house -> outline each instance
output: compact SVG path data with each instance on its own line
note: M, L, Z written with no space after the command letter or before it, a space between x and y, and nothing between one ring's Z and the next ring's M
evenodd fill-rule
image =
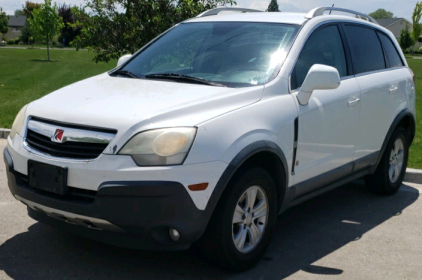
M26 16L8 16L9 19L8 24L9 28L7 33L2 35L2 36L8 40L16 39L20 37L21 33L21 29L25 26L26 20Z
M378 19L376 20L379 24L380 25L386 28L392 32L398 41L400 36L401 30L407 27L409 31L410 32L411 32L413 28L413 24L409 21L404 18L386 18L382 19ZM418 41L413 48L415 49L419 49L422 45L422 36L420 37L419 37Z
M392 32L398 41L400 36L401 30L407 27L410 33L412 31L413 25L413 24L404 18L384 18L382 19L378 19L376 20L379 24L380 25L386 28Z

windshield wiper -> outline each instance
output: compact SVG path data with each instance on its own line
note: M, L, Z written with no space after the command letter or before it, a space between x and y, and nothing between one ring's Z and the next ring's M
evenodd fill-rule
M139 76L127 70L118 70L112 73L114 76L114 74L118 75L122 75L133 78L140 78Z
M215 86L226 87L225 85L218 83L210 81L200 78L174 73L154 73L156 74L151 74L145 75L145 78L156 79L167 79L178 80L202 84Z

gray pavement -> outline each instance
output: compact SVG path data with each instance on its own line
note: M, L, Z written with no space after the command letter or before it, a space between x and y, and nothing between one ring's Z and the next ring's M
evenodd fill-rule
M255 267L244 273L230 273L213 266L191 250L184 252L150 252L122 249L78 237L35 222L27 216L25 206L14 199L8 190L2 152L7 140L0 140L0 279L286 279L422 279L422 201L419 197L422 190L422 185L405 183L396 195L387 197L376 196L368 192L362 183L358 181L344 186L290 209L279 217L273 240L263 260Z

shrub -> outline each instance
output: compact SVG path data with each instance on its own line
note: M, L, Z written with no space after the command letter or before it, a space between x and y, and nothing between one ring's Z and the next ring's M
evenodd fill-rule
M16 39L15 38L14 43L18 45L20 41L19 37L18 39Z
M414 42L409 31L409 26L407 26L401 30L400 36L398 42L399 40L400 47L404 50L410 48L413 44L414 46Z
M13 40L7 40L7 43L8 45L12 45L16 42Z

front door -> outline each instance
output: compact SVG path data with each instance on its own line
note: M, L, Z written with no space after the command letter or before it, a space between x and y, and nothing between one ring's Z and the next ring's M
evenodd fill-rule
M347 63L344 46L339 27L335 24L330 24L319 28L312 34L306 43L299 57L291 76L291 88L295 90L300 88L311 66L315 64L322 64L334 67L338 70L342 79L339 88L332 90L315 90L312 95L307 105L298 105L299 116L298 123L298 142L296 160L294 170L294 182L296 186L296 196L300 196L317 188L334 181L351 173L353 168L352 162L358 137L357 133L360 110L360 88L354 76L350 75L350 69ZM297 90L292 93L297 95Z

